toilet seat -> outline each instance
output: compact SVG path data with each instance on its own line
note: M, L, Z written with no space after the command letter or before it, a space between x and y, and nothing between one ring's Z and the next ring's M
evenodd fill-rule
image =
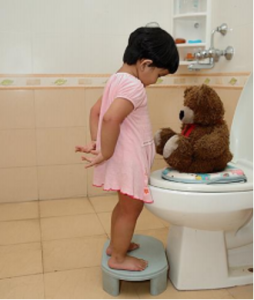
M201 184L193 184L174 182L163 179L161 175L162 170L158 170L151 173L149 184L152 186L165 189L171 190L191 192L214 193L218 192L219 193L226 193L252 191L253 189L253 174L252 172L253 168L252 163L242 160L237 163L230 162L235 167L243 170L247 178L247 182L224 184L215 184L211 185Z

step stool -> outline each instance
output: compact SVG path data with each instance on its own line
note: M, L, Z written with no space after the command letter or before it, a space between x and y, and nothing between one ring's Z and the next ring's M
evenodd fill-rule
M140 248L135 250L129 254L134 257L141 258L148 261L148 266L145 270L141 271L116 270L108 267L108 261L110 257L106 254L106 250L109 244L109 239L105 244L103 250L102 264L103 286L104 291L108 293L113 296L117 296L120 291L120 280L131 281L141 281L150 280L150 291L151 295L157 295L161 293L166 289L168 280L167 278L168 264L165 252L164 246L161 241L149 236L138 235L134 235L133 240L136 243L140 245Z

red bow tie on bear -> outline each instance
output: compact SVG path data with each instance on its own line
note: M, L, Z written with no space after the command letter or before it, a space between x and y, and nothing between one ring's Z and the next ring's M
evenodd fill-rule
M182 131L181 134L185 136L185 137L189 137L189 136L196 126L196 124L187 124Z

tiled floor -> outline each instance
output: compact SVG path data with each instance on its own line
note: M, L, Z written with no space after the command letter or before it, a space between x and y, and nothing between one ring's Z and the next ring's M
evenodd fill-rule
M110 194L106 196L92 198L45 201L8 204L0 204L0 298L31 298L35 299L42 298L95 299L114 298L103 291L100 264L103 245L109 236L111 212L117 200L115 195ZM149 298L170 299L253 299L253 285L218 290L190 291L177 291L169 281L165 292L156 297L152 297L149 292L149 282L122 282L120 295L116 298L135 299L145 299ZM154 236L159 239L165 244L168 230L168 224L154 216L145 209L141 215L136 228L136 233Z

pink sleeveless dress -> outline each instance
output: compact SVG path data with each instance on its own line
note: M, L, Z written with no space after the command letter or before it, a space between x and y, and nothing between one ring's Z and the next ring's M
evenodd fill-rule
M127 73L116 73L111 76L104 90L99 121L96 150L100 150L101 146L100 140L102 119L105 113L116 98L123 98L133 103L134 109L125 119L121 125L120 132L113 156L109 159L101 164L95 167L94 172L93 184L100 187L103 186L103 189L109 191L118 191L139 200L149 203L153 202L148 186L148 182L150 171L155 155L155 149L151 125L148 112L146 91L141 81L135 77Z

